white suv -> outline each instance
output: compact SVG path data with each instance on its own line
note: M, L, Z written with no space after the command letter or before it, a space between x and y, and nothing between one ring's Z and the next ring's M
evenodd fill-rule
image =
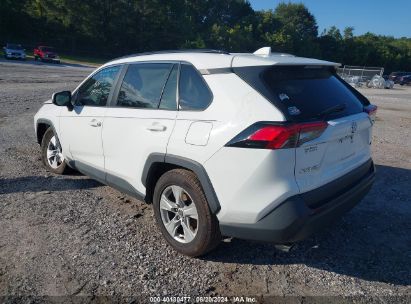
M97 69L72 92L66 91L55 93L52 99L44 104L34 118L37 139L41 147L44 164L54 173L63 173L68 166L134 197L153 203L155 218L164 237L171 246L181 253L192 256L202 255L214 248L223 236L275 242L281 244L298 241L331 222L358 203L369 190L374 180L375 171L370 152L372 126L376 108L362 95L338 77L335 63L298 57L286 54L272 54L270 48L263 48L252 54L232 54L214 50L162 52L129 56L111 61Z

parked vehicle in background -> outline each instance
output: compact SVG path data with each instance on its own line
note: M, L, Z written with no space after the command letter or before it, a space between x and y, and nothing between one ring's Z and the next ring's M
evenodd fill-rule
M389 79L389 75L384 75L382 76L385 81L384 88L387 89L392 89L394 86L394 81L393 81Z
M406 85L411 85L411 74L409 75L402 76L399 80L399 83L401 86Z
M394 81L395 84L398 84L400 82L400 78L403 76L407 75L411 75L411 72L393 72L389 75L389 79L393 81Z
M7 43L5 47L3 47L4 55L5 58L8 59L18 59L25 60L26 58L25 49L19 44L17 44Z
M340 79L336 72L337 63L272 53L268 46L250 54L234 54L211 50L161 52L120 58L103 65L85 79L73 92L65 91L56 93L41 108L34 117L36 138L41 147L43 164L53 173L60 174L70 167L142 200L153 203L154 217L166 241L178 252L191 256L203 255L217 246L223 236L274 242L280 244L302 240L315 231L323 230L359 202L370 189L375 177L375 170L371 155L372 128L377 110L362 94Z
M60 63L60 59L58 55L53 47L45 46L40 46L36 48L35 48L33 52L35 61L40 60L44 62L49 62Z

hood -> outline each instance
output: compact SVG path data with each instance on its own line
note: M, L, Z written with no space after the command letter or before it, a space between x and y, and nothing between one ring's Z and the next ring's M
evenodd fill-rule
M6 48L5 50L6 52L21 53L25 53L25 51L20 49L16 49Z

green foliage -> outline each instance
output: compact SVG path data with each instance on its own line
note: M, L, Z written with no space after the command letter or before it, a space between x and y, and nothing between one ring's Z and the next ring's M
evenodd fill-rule
M274 51L287 52L302 56L320 58L352 65L362 65L383 66L388 70L411 70L411 38L398 39L369 33L359 36L354 36L354 27L346 27L342 32L334 26L325 30L319 35L316 19L303 4L280 3L274 10L254 11L247 0L90 0L22 0L18 1L2 0L0 4L0 43L13 42L20 42L30 47L40 44L53 45L68 54L107 58L132 53L156 50L187 48L214 48L237 52L253 51L263 46L271 46Z

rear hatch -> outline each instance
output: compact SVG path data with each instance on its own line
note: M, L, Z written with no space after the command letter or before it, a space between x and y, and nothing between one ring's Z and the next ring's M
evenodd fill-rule
M369 104L368 100L336 75L334 66L306 65L275 66L264 66L242 67L233 68L234 72L263 95L279 109L280 109L286 118L288 124L300 125L306 123L327 122L326 128L315 131L315 135L307 131L308 140L301 140L294 149L295 153L295 178L301 193L317 188L340 177L366 162L370 159L371 128L372 124L368 114L363 111ZM300 138L307 135L301 133Z

